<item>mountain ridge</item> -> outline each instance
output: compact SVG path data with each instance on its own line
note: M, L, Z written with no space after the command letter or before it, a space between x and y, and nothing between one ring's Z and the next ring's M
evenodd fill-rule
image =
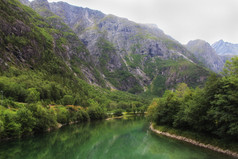
M68 17L72 17L83 18L77 20L73 19L69 20L68 19L64 22L71 21L68 24L85 44L93 56L100 56L102 51L100 53L100 48L95 50L98 46L98 41L106 41L110 43L114 46L116 55L110 55L109 59L114 59L114 63L107 65L107 70L115 71L116 69L120 69L124 62L127 67L131 63L133 63L133 58L130 56L136 56L139 58L143 56L143 61L153 58L159 58L164 60L184 58L188 59L197 63L196 58L190 53L180 44L169 36L168 36L161 30L155 26L151 27L151 25L143 24L138 24L129 20L125 18L121 18L113 15L106 15L99 12L89 13L92 10L84 10L82 7L72 6L66 3L51 3L51 7L52 11L57 15L63 18ZM139 64L141 67L134 68L128 67L123 69L125 70L127 69L131 71L128 71L143 79L143 81L139 80L140 85L143 87L147 86L153 79L155 77L149 77L145 70L144 62ZM76 16L79 9L84 16L80 15ZM100 69L100 61L95 61L96 65L99 65ZM70 7L68 6L73 7L69 10L65 8ZM99 13L99 16L95 15L95 13ZM86 19L86 23L84 20L81 19ZM60 14L64 12L64 15ZM93 21L95 23L89 23ZM142 74L147 76L141 76ZM138 74L134 73L141 72Z
M212 70L217 73L221 72L223 68L224 64L224 62L222 59L211 46L209 43L203 40L197 39L198 40L193 40L188 42L186 46L186 48L196 56L198 60L202 63L208 68Z
M229 42L225 42L222 40L220 40L212 44L212 46L219 55L238 55L238 44L234 44Z
M94 84L106 88L116 89L126 91L133 93L139 93L145 91L155 94L161 94L166 89L173 89L179 82L184 82L191 86L195 86L202 85L209 73L206 69L199 65L197 60L194 55L190 53L187 49L171 37L166 35L163 31L151 24L138 24L125 18L120 18L113 15L106 15L99 11L89 9L70 5L64 2L50 3L46 0L34 0L28 5L41 15L53 27L67 33L63 38L68 38L68 33L77 40L76 35L80 40L85 51L73 57L70 47L65 47L65 43L60 43L62 51L65 50L68 54L63 58L70 70L76 71L81 78L86 79L88 83ZM72 58L74 62L72 66ZM87 53L87 58L84 57Z

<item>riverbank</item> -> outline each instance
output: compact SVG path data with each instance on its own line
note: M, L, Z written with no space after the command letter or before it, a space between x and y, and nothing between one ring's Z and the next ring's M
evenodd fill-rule
M238 158L238 153L236 152L231 151L229 150L225 150L216 146L211 145L209 144L205 144L189 138L182 136L177 135L162 131L159 130L154 127L154 124L151 124L150 127L151 130L157 134L158 134L172 138L186 142L190 143L194 145L209 149L214 151L222 153Z
M127 113L129 112L124 112L123 115L119 116L112 116L105 119L107 120L118 119L130 117L134 116L138 116L143 115L144 117L145 113L129 113L131 112Z
M119 119L124 117L122 116L118 116L114 117L106 118L106 120Z

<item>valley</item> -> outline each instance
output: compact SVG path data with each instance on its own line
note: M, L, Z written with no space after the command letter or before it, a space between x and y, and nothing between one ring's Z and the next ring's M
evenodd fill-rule
M179 131L193 131L210 136L218 146L238 152L237 145L237 126L237 85L237 69L236 44L220 41L212 45L203 40L191 40L185 46L166 33L154 24L142 24L110 14L105 14L100 11L71 5L65 2L49 2L45 0L0 0L0 114L0 142L13 143L18 139L31 143L37 135L41 133L43 139L62 131L67 131L66 136L71 136L67 129L71 129L71 123L75 138L82 133L85 137L79 139L81 143L73 143L71 138L66 138L74 145L86 143L86 147L82 147L83 152L70 157L74 158L78 155L89 155L91 150L87 145L93 145L84 141L87 136L85 132L98 131L86 125L96 122L103 123L101 130L111 128L110 124L114 122L119 125L118 129L122 129L122 135L128 135L123 132L123 122L128 124L129 120L121 120L103 121L107 118L117 118L123 114L130 114L134 116L145 113L147 119L143 118L140 122L130 121L136 130L140 129L138 138L140 142L148 137L146 132L149 126L144 127L146 119L160 126L164 126ZM135 156L157 157L162 155L149 146L140 148L147 154L139 154L135 151L130 155ZM220 155L211 152L197 151L197 158L210 158ZM7 156L11 148L11 143L5 147L0 144L0 155ZM97 142L106 142L104 146L114 140L113 135L109 140L105 134L102 140ZM149 133L149 142L154 146L157 139ZM98 154L111 151L109 158L115 154L114 150L94 151ZM49 158L53 158L52 151L45 155ZM186 153L188 158L195 149ZM167 151L165 157L171 155L171 151ZM35 151L31 156L24 156L30 158L35 157ZM63 133L58 139L65 138ZM226 144L233 140L235 144ZM170 141L165 140L163 146ZM14 152L20 147L14 147ZM39 159L45 154L41 153ZM124 141L116 140L120 143ZM131 142L132 145L137 143Z

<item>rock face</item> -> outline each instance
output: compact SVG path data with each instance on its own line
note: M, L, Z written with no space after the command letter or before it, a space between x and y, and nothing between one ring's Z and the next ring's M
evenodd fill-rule
M31 5L30 4L29 0L19 0L21 3L27 6Z
M118 89L123 90L128 90L133 92L137 89L145 88L150 84L160 77L166 79L159 82L165 88L173 86L180 82L190 83L192 80L191 75L187 75L187 78L182 77L182 72L193 72L189 71L190 67L186 67L180 68L179 65L185 61L192 65L196 66L194 71L199 75L202 68L195 64L198 62L194 56L185 48L171 37L167 35L155 25L147 24L140 24L112 15L106 15L98 11L80 7L72 6L63 2L59 2L57 3L50 3L51 11L62 18L67 25L71 27L81 40L87 47L91 56L94 57L93 61L100 72L108 82ZM173 67L179 68L181 73L173 73ZM171 60L176 61L177 66L171 64ZM201 81L197 83L203 83Z
M65 24L61 18L49 11L49 5L47 1L43 0L33 1L30 5L39 9L38 12L42 17L38 15L35 11L27 7L20 6L20 4L14 8L11 8L11 13L7 8L8 0L5 0L0 4L6 8L2 11L6 14L0 17L0 40L1 44L0 51L1 49L0 64L0 71L4 71L12 66L20 68L20 69L25 68L44 70L55 72L65 72L73 74L78 77L85 80L89 83L98 83L104 80L100 75L97 75L97 70L93 64L88 64L91 60L87 49L70 27ZM50 68L52 64L54 68ZM86 69L88 73L84 73Z
M202 40L192 40L194 41L189 41L187 45L186 46L187 49L194 54L196 58L208 68L212 70L213 71L218 73L218 72L222 71L224 65L224 61L222 59L215 51L210 45L210 44Z
M234 44L227 42L223 42L225 41L221 40L217 42L216 41L213 45L212 43L212 46L219 55L238 55L238 44Z
M89 83L98 85L109 88L113 88L134 93L141 92L147 90L155 94L160 94L166 89L175 87L177 83L184 82L191 86L196 86L202 84L208 76L209 72L199 65L199 61L185 47L169 36L163 33L157 26L149 24L139 24L128 20L124 18L120 18L113 15L106 15L99 11L73 6L63 2L54 3L50 3L46 0L35 0L28 5L39 13L50 26L62 33L53 33L54 41L54 46L60 46L56 54L62 58L69 68L75 72L79 76L83 76ZM79 52L75 53L76 49Z
M225 64L227 60L231 60L231 58L235 55L219 55L219 56L223 61Z

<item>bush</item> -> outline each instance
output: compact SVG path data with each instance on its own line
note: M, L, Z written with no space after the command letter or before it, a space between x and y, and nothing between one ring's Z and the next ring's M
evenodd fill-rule
M29 103L34 103L40 100L40 93L35 89L37 88L29 88L28 91L28 95L26 99L26 102Z
M4 123L0 118L0 138L2 133L3 131L4 133Z
M76 120L81 122L84 121L88 121L90 118L87 112L83 110L81 110L81 109L77 111L76 114Z
M89 107L89 109L87 111L91 120L93 120L102 119L106 117L106 114L102 108L98 107Z
M122 110L121 109L117 109L113 114L115 116L122 116L123 114L122 115Z
M36 124L36 120L33 116L33 114L30 110L25 107L20 108L17 112L17 120L21 125L21 132L25 134L25 133L29 134L27 133L32 133L33 129L34 128Z
M81 121L89 121L90 119L89 115L86 111L82 110L80 110L81 112L81 114L83 118L82 117L83 120Z
M63 124L65 124L69 122L68 117L69 119L69 114L68 110L64 107L59 107L56 109L57 117L57 122Z
M49 110L45 108L39 104L32 104L28 106L30 107L29 108L33 113L33 115L36 120L36 125L34 129L37 132L41 131L45 131L50 128L53 128L57 126L57 118L55 112L53 110Z
M9 137L19 137L21 133L21 124L17 122L16 117L16 112L14 112L10 110L6 110L5 112L4 110L4 119L5 123L4 128L4 136Z
M75 101L74 102L74 98L70 95L64 95L63 100L62 98L62 103L65 105L73 105Z

